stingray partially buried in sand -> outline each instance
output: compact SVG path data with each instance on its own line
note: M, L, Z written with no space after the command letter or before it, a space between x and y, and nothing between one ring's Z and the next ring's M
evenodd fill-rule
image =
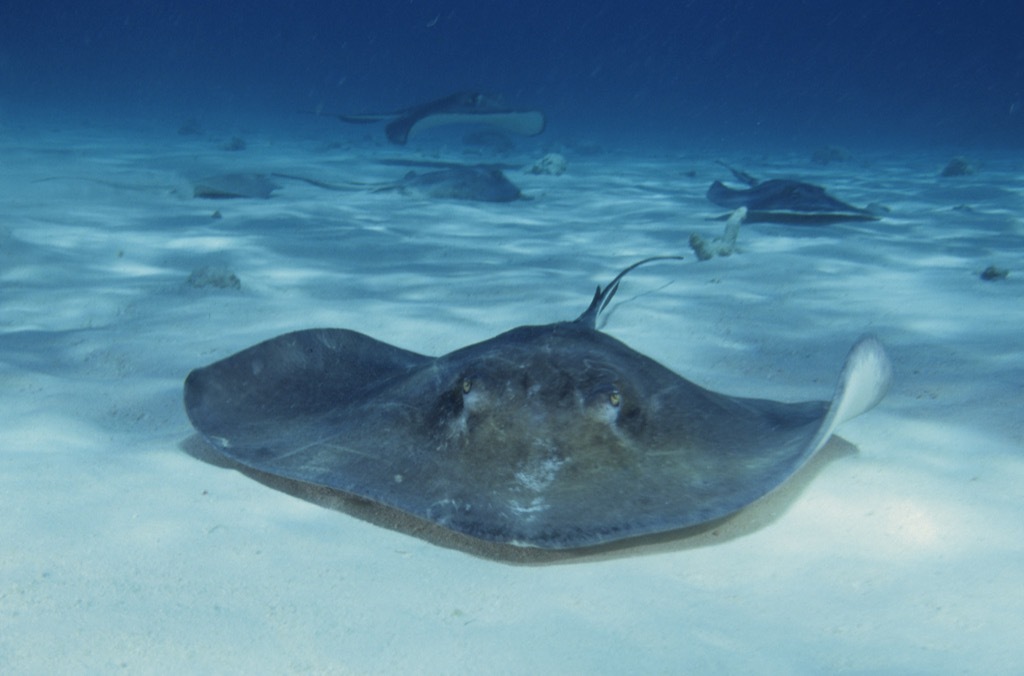
M547 549L574 549L702 524L734 513L779 486L824 445L839 424L872 408L887 392L891 370L884 350L874 337L862 337L849 353L831 400L792 403L728 396L700 387L596 329L596 321L627 272L656 258L632 264L596 295L578 319L537 326L524 326L436 358L408 351L346 329L313 329L284 334L188 374L183 399L191 423L220 454L260 472L331 489L379 503L483 541Z
M232 199L269 199L281 187L280 180L294 180L328 190L343 192L365 191L376 192L396 192L413 197L499 203L528 199L497 165L463 165L451 163L436 163L442 165L428 172L409 171L398 181L370 183L342 182L329 182L295 174L279 172L262 173L250 172L236 172L211 175L191 181L192 196L199 199L227 200ZM146 185L88 177L68 176L39 179L35 182L62 180L85 181L119 189L155 192L178 192L178 186L166 185Z
M398 181L378 183L330 183L292 174L272 173L272 177L297 180L322 188L338 191L367 190L371 192L397 192L411 197L486 202L508 202L528 199L515 184L511 182L499 167L487 165L464 165L450 164L432 171L420 172L411 169Z

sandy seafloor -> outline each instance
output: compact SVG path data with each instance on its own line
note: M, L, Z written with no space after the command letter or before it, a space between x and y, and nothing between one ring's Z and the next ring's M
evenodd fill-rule
M1012 673L1024 668L1024 302L1024 160L1016 153L975 152L976 174L949 180L937 176L954 152L852 152L849 160L821 166L809 162L809 150L723 157L760 177L791 176L819 183L852 204L882 203L893 211L882 221L821 227L744 224L735 256L697 263L686 242L691 231L714 237L722 226L703 194L713 178L727 178L712 152L686 150L581 152L549 142L570 160L561 177L508 172L532 201L492 204L433 201L389 193L336 193L289 181L270 200L192 200L186 177L236 170L303 173L327 180L390 180L406 171L376 160L398 157L474 161L458 147L389 147L367 136L326 149L331 132L285 135L249 132L243 153L218 148L230 134L185 137L166 130L54 126L5 129L0 148L0 670L6 673L293 673L823 673ZM791 400L828 398L844 355L861 332L875 332L887 347L895 368L895 386L878 408L843 426L818 457L779 492L709 529L580 555L499 561L428 528L382 526L315 493L275 489L206 457L182 409L181 386L188 371L287 330L322 326L351 328L420 353L440 354L523 324L573 319L586 307L595 287L638 258L674 252L687 261L645 266L625 279L603 330L697 383L731 394ZM189 286L191 272L216 265L237 274L241 289ZM544 153L538 144L499 160L528 165ZM1011 271L1005 281L983 282L978 274L991 263ZM134 187L81 181L84 176Z

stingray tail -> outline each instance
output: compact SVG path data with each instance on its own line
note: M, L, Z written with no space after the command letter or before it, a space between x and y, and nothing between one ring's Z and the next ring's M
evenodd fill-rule
M760 181L757 178L746 172L733 167L721 160L716 160L716 163L724 167L730 171L737 180L751 187L757 186Z
M605 309L617 291L619 283L624 276L634 269L649 262L661 260L682 260L683 256L659 256L644 259L629 266L623 270L603 289L598 286L590 306L574 322L583 324L592 329L596 328L596 321L601 312Z

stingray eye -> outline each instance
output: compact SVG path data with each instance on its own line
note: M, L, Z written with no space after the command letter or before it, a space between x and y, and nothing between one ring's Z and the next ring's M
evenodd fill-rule
M471 392L472 388L472 380L468 378L463 378L461 384L461 389L463 394L467 394Z
M623 400L622 394L618 388L608 383L604 383L597 386L585 395L583 401L585 415L592 420L608 425L614 426L623 412L622 408Z

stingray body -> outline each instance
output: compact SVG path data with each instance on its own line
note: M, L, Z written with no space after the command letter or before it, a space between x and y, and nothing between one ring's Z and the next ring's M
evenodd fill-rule
M272 180L271 175L252 173L233 173L209 176L193 183L193 197L207 199L231 199L242 198L267 199L281 186Z
M431 128L454 124L488 125L509 132L529 136L539 135L545 129L545 117L540 111L520 111L504 108L496 98L476 92L459 92L442 98L391 113L377 114L337 115L338 119L350 123L369 123L387 120L385 131L390 142L401 145L406 144L410 136Z
M259 199L269 199L281 186L271 179L275 174L245 173L229 173L208 176L191 182L193 197L203 199L236 199L240 198ZM178 192L179 185L167 185L135 183L80 176L56 176L36 180L35 182L62 180L83 181L107 186L118 189L145 192ZM287 178L299 178L283 175Z
M421 174L410 170L400 181L385 183L354 183L334 184L296 175L276 173L272 176L302 181L315 186L332 190L350 191L354 189L368 189L373 192L395 191L408 195L427 198L490 202L507 202L529 198L523 195L518 187L509 180L499 167L485 165L464 165L448 164L442 168Z
M395 191L410 195L429 198L492 202L507 202L526 198L499 168L484 165L454 165L421 174L414 171L409 172L398 182L372 184L350 183L332 183L294 174L275 172L268 174L231 174L215 175L194 183L194 197L209 199L250 198L268 199L280 186L272 179L282 179L298 181L327 190L347 192L369 189L374 192Z
M715 181L707 192L707 198L714 204L732 209L743 207L748 209L747 222L770 222L794 224L825 224L846 221L878 220L877 216L868 210L849 205L827 194L824 188L797 181L778 179L772 179L746 189L729 188L719 181Z
M491 202L507 202L526 198L499 168L483 165L454 165L421 174L411 170L403 179L396 182L376 184L344 183L331 183L295 174L276 172L269 174L251 174L241 173L210 176L194 183L194 197L208 199L251 198L267 199L280 187L274 179L281 179L299 181L323 189L346 192L369 189L374 192L395 191L414 196L430 198Z
M446 168L420 174L414 171L409 171L401 181L376 187L374 191L398 191L406 194L434 198L492 202L509 202L525 198L518 187L510 181L500 169L486 166L460 166Z
M596 318L614 293L623 274L596 294L590 307L577 320L519 328L437 358L404 350L347 329L316 329L284 334L191 373L185 382L185 408L194 426L221 454L257 471L330 488L383 504L481 540L550 549L578 548L701 524L734 513L783 483L824 444L838 424L873 407L886 392L891 369L877 339L865 336L851 349L832 400L788 403L723 395L697 385L595 328Z
M277 179L302 182L326 190L346 192L369 190L373 192L394 191L418 197L488 202L506 202L529 199L507 177L498 165L468 165L439 162L391 161L395 164L412 164L440 168L426 173L409 172L399 181L384 183L359 183L353 182L333 183L295 174L278 172L264 173L230 173L213 175L191 182L193 198L201 199L226 200L231 199L269 199L281 186ZM62 180L86 181L120 189L151 192L156 191L176 192L177 186L135 184L88 177L47 177L35 182Z
M750 187L743 189L736 189L725 186L721 181L715 181L707 192L707 199L716 205L732 209L743 207L748 209L746 222L767 222L816 225L847 221L878 220L878 216L870 210L852 206L831 196L822 187L794 180L776 179L760 181L749 174L720 163L729 168L736 178Z

